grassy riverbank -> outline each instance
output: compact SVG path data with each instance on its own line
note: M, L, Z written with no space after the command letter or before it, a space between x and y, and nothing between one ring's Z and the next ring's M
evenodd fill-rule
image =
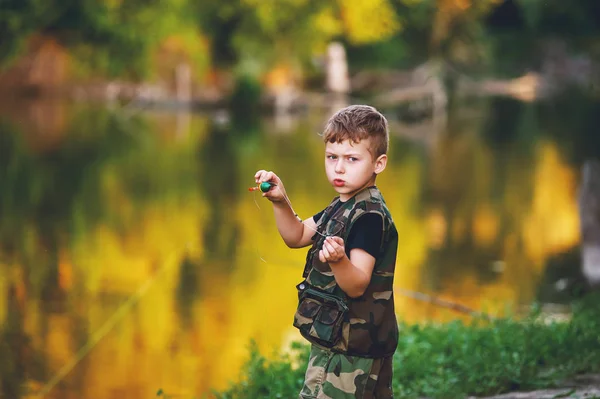
M508 318L491 321L475 320L469 324L456 322L440 325L401 325L400 340L394 360L394 392L396 398L459 398L471 395L482 396L520 390L529 390L559 386L566 379L581 373L600 372L600 295L593 295L574 304L572 317L566 322L546 322L539 313L533 313L525 319L519 320ZM289 354L282 354L269 361L252 346L249 359L243 371L242 381L223 392L215 393L218 399L295 398L301 387L309 347L304 344L294 344Z

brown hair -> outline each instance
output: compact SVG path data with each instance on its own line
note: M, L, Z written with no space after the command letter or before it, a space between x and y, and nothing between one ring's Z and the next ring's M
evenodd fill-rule
M357 143L363 139L370 138L371 142L370 151L374 159L383 154L387 154L389 140L388 123L385 117L372 106L364 105L353 105L344 108L338 111L328 120L323 133L323 138L324 142L339 143L347 139Z

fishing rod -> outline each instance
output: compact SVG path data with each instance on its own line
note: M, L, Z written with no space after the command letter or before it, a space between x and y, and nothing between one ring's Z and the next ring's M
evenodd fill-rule
M472 317L485 319L490 321L496 318L484 312L478 311L467 306L453 301L445 300L435 296L416 291L409 290L401 288L394 288L394 292L407 297L423 302L429 303L441 307L472 316Z
M438 298L438 297L426 294L418 291L414 291L400 288L395 288L394 291L399 294L406 297L423 302L455 311L460 313L467 314L473 317L486 319L487 320L492 320L495 318L484 312L478 311L462 304ZM249 187L248 190L252 192L255 191L259 191L265 193L276 187L281 190L274 182L263 182L255 186ZM286 201L298 219L301 220L293 210L291 203L286 194L282 192L283 197ZM323 234L317 231L317 233L323 235Z

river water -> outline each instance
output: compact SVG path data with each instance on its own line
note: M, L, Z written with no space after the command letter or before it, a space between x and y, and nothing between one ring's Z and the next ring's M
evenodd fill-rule
M335 194L325 179L323 147L319 134L328 112L313 112L293 117L231 116L223 112L200 114L150 111L49 101L1 105L0 114L0 397L103 398L154 398L158 390L193 398L237 380L251 339L266 353L284 349L291 341L301 339L291 325L295 302L295 285L300 279L306 250L289 250L278 237L269 203L249 190L256 169L275 170L282 178L295 209L304 219L323 209ZM580 163L592 152L598 107L567 98L526 103L504 98L476 98L453 106L438 129L424 122L408 125L397 122L407 111L399 107L384 110L392 125L390 161L377 183L384 194L400 234L395 282L398 318L406 322L442 322L470 316L406 295L413 290L497 315L540 301L559 301L566 286L579 272L575 254L580 241L576 198Z

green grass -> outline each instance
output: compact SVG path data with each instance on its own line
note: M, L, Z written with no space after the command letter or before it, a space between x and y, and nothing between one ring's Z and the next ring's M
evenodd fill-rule
M459 398L471 395L489 395L518 390L528 390L560 386L565 379L584 372L600 372L600 295L590 296L574 305L572 318L566 322L544 322L538 311L523 319L506 318L492 321L476 320L468 324L456 321L446 324L400 325L400 339L394 359L394 393L396 398L415 398L419 397L442 398ZM243 370L240 382L231 386L226 391L215 393L218 399L295 398L301 388L309 350L308 344L295 343L287 354L280 354L268 361L252 344L250 348L250 357Z

